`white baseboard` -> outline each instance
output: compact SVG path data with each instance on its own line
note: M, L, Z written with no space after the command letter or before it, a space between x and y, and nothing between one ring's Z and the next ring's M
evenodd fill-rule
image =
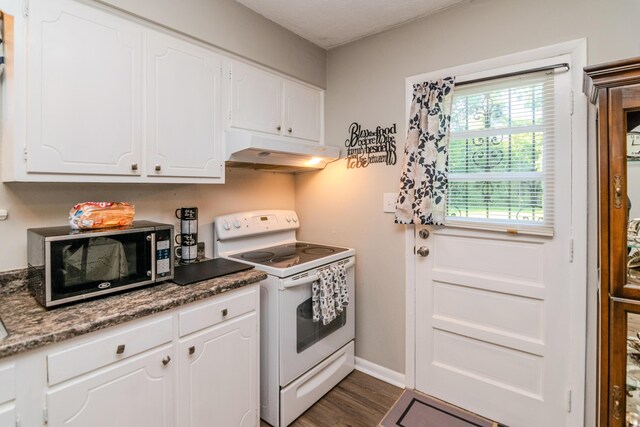
M405 375L363 359L355 356L355 369L385 382L401 388L405 388Z

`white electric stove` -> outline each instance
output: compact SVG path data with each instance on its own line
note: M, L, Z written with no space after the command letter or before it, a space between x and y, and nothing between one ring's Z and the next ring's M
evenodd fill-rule
M261 419L276 427L286 427L351 372L354 368L355 249L296 241L296 231L299 227L299 219L294 211L270 210L244 212L222 216L215 219L215 256L253 265L269 275L261 284L261 366ZM326 325L312 320L311 283L318 279L320 270L343 263L347 272L347 285L351 303L336 319Z

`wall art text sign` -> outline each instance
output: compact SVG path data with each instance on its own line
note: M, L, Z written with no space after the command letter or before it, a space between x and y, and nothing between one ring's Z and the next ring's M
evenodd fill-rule
M359 123L353 122L349 128L350 137L344 142L347 149L347 169L363 168L376 163L390 165L395 165L397 160L396 153L396 142L395 135L397 132L395 123L389 127L376 126L375 130L367 129L363 129Z

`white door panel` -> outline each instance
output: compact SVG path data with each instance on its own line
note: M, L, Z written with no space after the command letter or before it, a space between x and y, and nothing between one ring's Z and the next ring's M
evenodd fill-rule
M142 31L137 25L98 9L70 0L33 0L29 6L28 88L27 168L29 172L138 175L137 169L131 166L140 162L142 94L141 86L142 54Z
M148 151L147 171L149 176L199 177L217 178L222 176L222 143L220 119L222 58L209 50L168 35L150 32L147 41L148 51L147 55L148 95L147 109Z
M498 233L440 228L431 228L430 237L426 241L418 238L416 244L430 248L430 257L416 259L417 334L416 345L416 389L508 425L521 426L558 425L558 419L566 414L565 407L567 368L563 358L568 340L568 310L561 310L559 302L569 302L566 283L568 279L568 256L559 241L568 237L567 233L559 232L554 239L514 236Z
M282 125L282 101L283 79L267 72L240 62L233 62L231 72L231 115L230 126L233 127L281 135Z
M284 124L283 135L319 142L321 138L322 98L322 92L290 81L284 81Z

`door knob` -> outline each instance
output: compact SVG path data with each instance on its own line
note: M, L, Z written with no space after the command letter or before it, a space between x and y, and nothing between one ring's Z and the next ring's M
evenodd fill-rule
M421 247L417 249L417 254L422 257L427 257L429 254L429 249L425 247Z
M426 239L428 238L430 234L428 230L426 229L422 229L419 231L419 235L422 239Z

